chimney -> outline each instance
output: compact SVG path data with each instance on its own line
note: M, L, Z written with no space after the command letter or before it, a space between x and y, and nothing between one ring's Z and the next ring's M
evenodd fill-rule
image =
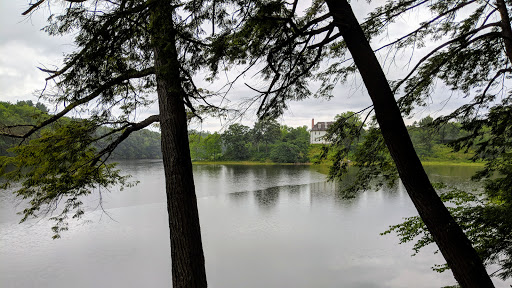
M312 118L312 130L314 127L314 118Z

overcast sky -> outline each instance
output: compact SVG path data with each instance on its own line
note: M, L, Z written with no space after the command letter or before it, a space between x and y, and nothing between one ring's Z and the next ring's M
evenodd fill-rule
M37 101L37 95L35 91L44 87L44 78L46 74L40 71L35 67L53 67L61 63L63 54L73 50L72 37L50 37L40 30L44 25L49 13L46 9L40 9L30 19L20 15L28 6L28 1L19 0L13 1L0 0L0 100L14 102L21 100L30 100ZM355 77L335 88L334 97L330 100L312 98L298 102L290 103L289 108L278 121L283 124L295 127L305 125L310 126L312 117L317 121L332 121L336 115L346 111L358 111L371 104L369 97L360 79ZM466 100L454 94L450 103L446 104L436 97L432 98L432 105L428 108L419 110L415 118L405 121L409 123L428 114L438 115L459 105ZM418 20L429 16L416 13L401 19L394 29L386 32L387 39L382 39L382 43L371 43L376 48L397 36L413 29ZM403 57L391 65L383 62L389 79L402 78L409 67L405 64L411 56L406 53ZM244 85L244 81L250 82L251 78L250 74L231 91L228 97L234 103L250 96L254 93ZM193 124L191 129L215 131L220 129L226 124L225 120L208 118L201 124ZM356 15L361 21L370 9L366 1L352 1ZM254 110L247 113L241 121L250 127L255 120ZM156 106L138 113L141 118L157 112ZM425 52L417 51L412 59L419 59ZM446 93L440 86L439 93Z

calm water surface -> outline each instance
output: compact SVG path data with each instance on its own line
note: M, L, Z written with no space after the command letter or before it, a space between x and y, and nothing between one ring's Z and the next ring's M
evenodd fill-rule
M379 236L390 225L400 223L404 217L417 215L403 187L364 192L351 199L342 198L335 184L325 182L325 176L308 166L216 166L194 166L194 170L205 253L209 287L235 288L244 287L438 287L455 283L450 273L439 274L431 270L431 265L443 263L441 256L432 254L434 246L413 258L410 244L399 245L395 236ZM91 195L87 200L86 223L72 223L69 231L63 234L61 240L51 240L50 221L41 220L17 225L19 217L15 213L23 208L8 192L0 191L0 287L170 287L170 273L171 265L162 161L121 162L120 168L141 182L138 186L120 191L115 189L102 195L105 213L98 206L98 193ZM467 179L476 169L457 167L427 167L433 181L444 181L470 186ZM509 287L510 283L496 282L497 287Z

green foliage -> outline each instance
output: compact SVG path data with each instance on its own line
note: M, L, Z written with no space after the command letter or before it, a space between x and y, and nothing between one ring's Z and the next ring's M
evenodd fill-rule
M22 135L28 128L33 127L42 121L49 118L48 110L44 104L38 103L35 105L30 101L18 101L15 105L8 102L0 102L0 131L6 130L10 133ZM131 136L119 144L110 156L110 160L123 159L157 159L161 158L160 133L145 129L133 132ZM20 140L6 136L0 136L0 156L13 155L7 153L8 149L19 144ZM94 142L93 145L97 150L101 150L108 146L113 139L119 137L121 130L106 137ZM106 126L96 128L95 136L99 137L110 133L113 129ZM68 117L63 117L60 121L70 121ZM45 129L53 129L51 125ZM35 136L40 134L37 132Z
M200 160L201 161L214 161L218 159L222 156L222 144L221 135L216 132L212 134L207 132L203 132L199 133L195 131L191 131L189 134L189 143L190 147L191 159L194 161Z
M421 159L424 157L431 157L435 155L433 150L435 145L440 143L439 131L433 124L433 118L430 116L426 116L428 117L423 118L418 122L414 122L412 126L408 126L408 132L417 154Z
M447 146L453 142L468 135L468 131L464 130L461 123L454 121L435 121L431 116L427 116L418 122L414 122L413 125L407 127L412 142L417 153L421 160L441 160L468 161L474 153L472 153L474 147L467 147L466 153L455 151Z
M306 126L294 128L286 126L280 126L275 120L261 120L256 122L253 129L239 124L232 124L221 136L222 141L225 151L222 159L240 161L246 160L259 161L273 161L279 163L303 163L309 161L308 153L309 149L309 133Z
M126 177L120 175L114 164L106 164L97 157L96 149L90 145L93 140L94 125L87 121L64 121L67 123L58 123L51 129L44 130L38 138L30 140L27 144L16 146L11 149L15 156L0 156L0 176L7 181L0 187L5 189L15 183L21 183L21 187L14 192L20 197L29 201L29 207L23 210L21 222L25 221L29 218L50 215L55 224L52 228L55 238L60 237L60 232L67 230L67 218L80 218L83 213L81 197L89 194L94 190L101 192L111 186L127 184ZM68 137L72 134L76 137Z
M461 128L468 129L471 133L451 143L455 150L474 149L473 160L485 161L485 168L474 175L473 179L484 183L484 191L480 193L472 193L454 188L447 190L442 190L442 200L452 204L449 210L459 224L461 226L486 265L496 264L500 268L492 274L506 280L512 276L512 213L512 111L508 102L504 100L502 104L491 108L486 118L473 121L464 122ZM434 242L419 217L412 217L400 224L392 226L385 233L396 232L400 238L400 243L415 241L414 249L416 253L422 248ZM447 270L447 265L439 265L435 270L442 271ZM444 189L440 185L438 189Z
M286 143L296 146L298 150L294 150L296 154L295 158L297 162L303 163L309 161L308 155L309 147L310 136L306 126L303 126L295 128L291 128L286 126L281 126L281 137L280 141Z
M126 139L116 147L109 158L110 160L141 159L162 159L161 144L161 137L160 133L148 130L149 129L143 129L132 133L129 138ZM108 139L102 139L93 145L99 150L103 149L108 146L109 140L111 141L120 135L120 132L112 134ZM108 133L112 129L105 127L98 129L102 132L95 134L103 134Z
M294 163L299 162L299 155L300 155L299 151L299 147L295 145L288 142L282 142L275 145L274 145L270 153L270 158L273 162L280 163Z
M34 107L32 101L18 101L15 105L8 102L0 102L0 132L3 132L15 134L22 134L27 127L31 127L48 118L47 109L43 104L37 103ZM19 142L18 140L4 136L0 136L0 156L4 156L8 155L8 149Z
M453 188L451 189L445 189L441 195L443 201L451 204L448 208L453 216L462 228L472 243L479 255L486 265L496 264L500 268L492 274L506 280L512 276L512 243L509 242L512 237L512 208L510 202L498 202L484 194L474 194ZM415 255L423 248L435 242L420 218L417 216L406 218L403 223L392 226L382 234L396 233L400 239L400 243L403 243L415 241L413 248ZM436 265L432 268L440 273L450 268L445 264L440 265Z
M326 159L332 162L329 172L329 179L336 179L343 181L350 178L352 183L344 185L347 194L350 195L358 191L380 186L384 184L392 186L397 178L397 173L396 168L390 156L379 129L373 126L366 130L364 128L364 124L359 115L353 112L347 112L337 116L334 124L330 126L326 135L326 139L330 141L331 145L325 147L321 158ZM351 177L346 177L349 172L349 167L355 167L357 172Z
M212 134L207 135L204 142L205 142L206 149L206 154L208 158L214 161L221 157L222 153L222 147L221 136L219 133L215 132Z
M323 156L324 150L324 144L310 144L310 147L308 153L308 157L311 163L316 164L321 164L325 162L328 162L327 159L332 159L332 155Z
M237 123L230 125L222 135L222 142L225 148L224 157L227 160L247 160L250 156L249 152L250 140L250 128L246 126Z
M336 157L341 159L348 158L350 153L354 151L355 147L359 144L359 140L363 137L366 131L364 129L365 125L360 118L359 114L349 111L336 116L335 121L329 128L326 138L332 143L333 148L335 148Z
M254 156L250 157L256 159L264 160L268 158L269 148L270 145L280 140L281 134L280 125L274 120L263 119L256 122L252 130L252 137L254 145L251 154Z

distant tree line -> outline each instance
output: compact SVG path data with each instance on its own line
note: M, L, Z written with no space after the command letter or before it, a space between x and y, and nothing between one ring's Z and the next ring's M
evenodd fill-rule
M471 147L456 154L449 145L459 139L466 137L470 133L464 129L461 123L454 121L446 122L441 125L436 125L432 117L429 115L406 126L415 150L419 157L423 160L468 160L473 156L475 148ZM374 137L381 132L374 131L375 127L371 125L367 125L361 120L359 115L353 112L345 112L336 116L334 124L329 129L326 139L333 144L328 148L326 147L322 150L317 148L324 145L318 144L312 145L310 156L312 162L317 162L327 158L333 161L337 161L333 154L343 155L343 159L348 160L353 160L357 159L356 153L362 153L361 150L365 144L365 139Z
M306 126L294 128L283 125L274 120L260 120L254 124L253 128L240 124L232 124L222 133L199 132L193 130L189 132L190 153L193 160L200 161L216 161L220 160L233 161L270 161L278 163L303 163L309 161L308 153L309 149L309 133ZM160 143L160 133L146 129L131 133L129 138L120 143L109 157L113 160L128 159L158 159L162 158ZM30 101L18 101L15 105L8 102L0 102L0 127L5 128L17 124L34 125L48 117L48 108L43 104ZM0 140L0 156L8 155L8 149L18 143L16 139L3 136ZM101 150L122 132L117 132L95 143L95 148ZM98 134L106 134L110 128L106 126L99 129ZM61 121L66 122L72 119L64 117Z
M0 129L4 130L8 130L13 133L15 133L22 129L23 125L35 125L40 118L47 114L48 110L46 106L40 103L35 104L31 100L27 101L18 101L15 105L8 102L0 102ZM7 149L19 142L17 139L4 136L0 136L0 156L4 156L7 155Z
M252 128L238 123L230 125L223 133L191 130L189 134L190 151L192 159L196 161L269 161L279 163L301 163L317 161L321 152L321 144L309 145L310 138L307 126L294 128L283 125L274 120L258 120ZM432 116L427 116L407 127L415 148L419 156L424 159L439 157L450 159L450 149L443 145L468 135L459 122L448 122L439 127L434 126ZM111 160L130 159L162 159L160 144L160 133L146 129L135 132L127 139L119 144L110 157ZM18 101L15 105L8 102L0 102L0 125L7 127L16 124L34 125L48 114L48 108L42 103L34 103L30 101ZM346 112L337 116L332 131L338 130L339 138L336 142L337 148L348 149L348 159L352 158L357 146L361 144L368 133L368 129L362 122L358 115L352 112ZM0 137L0 157L8 154L7 149L17 143L14 138ZM95 144L97 149L102 149L109 143L110 139L103 139ZM351 136L357 131L348 131L352 129L358 130L359 136L355 138ZM115 138L118 134L112 134L111 138ZM61 121L70 121L67 117ZM109 130L108 126L102 129Z
M462 129L462 124L458 122L446 122L439 126L434 124L434 120L431 116L427 116L416 122L414 122L411 126L407 126L408 130L410 136L416 151L420 158L431 157L437 156L435 147L441 144L448 144L460 138L467 136L469 133Z
M146 129L141 129L143 130L133 132L131 136L118 145L109 158L113 160L130 159L162 159L161 146L161 138L160 133ZM111 142L107 139L104 139L96 144L97 148L102 149ZM116 137L120 133L116 133L111 136ZM110 129L105 127L102 129Z
M157 159L162 157L160 146L160 133L145 129L133 132L131 136L119 144L109 158L113 160L128 159ZM0 102L0 128L5 129L10 129L10 126L15 125L18 127L11 129L19 129L20 122L24 125L36 125L38 122L48 118L48 109L44 104L40 103L35 104L29 100L27 101L18 101L15 105L8 102ZM14 138L4 136L0 136L0 156L5 156L9 154L8 149L19 142ZM102 139L95 144L95 149L101 149L108 145L110 138L114 138L120 133L114 133L108 138ZM66 122L72 119L63 117L60 122ZM108 130L108 127L103 127L103 130ZM51 126L45 129L52 129Z
M198 160L215 161L215 160L238 161L270 161L278 163L303 163L309 161L308 155L309 147L309 133L306 126L294 128L284 125L280 125L274 120L260 120L254 124L253 128L238 123L230 125L222 134L216 133L190 131L189 138L192 160Z

